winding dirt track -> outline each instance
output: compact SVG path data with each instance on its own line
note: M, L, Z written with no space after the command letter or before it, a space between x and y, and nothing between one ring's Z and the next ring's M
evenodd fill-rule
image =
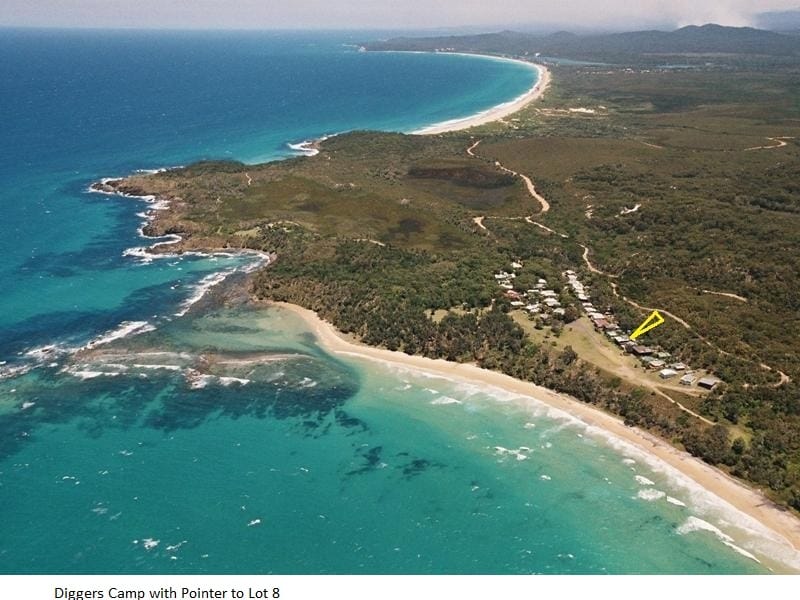
M482 140L478 139L480 140L475 141L471 146L466 149L466 153L471 157L475 158L477 157L474 153L474 149L480 144Z
M664 309L643 306L621 294L616 283L611 280L610 284L614 294L630 305L642 311L652 311L656 310L668 316L690 331L707 346L725 356L734 356L722 349L700 334L686 321L674 314ZM546 199L537 192L531 179L525 175L504 167L498 160L493 163L500 169L523 180L531 197L538 201L541 207L540 215L549 212L550 206ZM612 279L618 279L619 276L605 272L593 265L589 259L590 250L588 246L580 244L583 249L582 258L590 272ZM676 405L685 412L709 424L713 422L685 407L663 392L655 388L650 388ZM760 367L766 370L776 372L779 376L779 381L771 386L778 387L792 380L786 374L761 362ZM525 216L524 221L563 238L569 237L533 220L532 216ZM701 292L729 297L744 302L749 302L745 298L731 293L702 290ZM482 140L477 140L465 150L468 156L475 158L480 158L474 151ZM786 146L785 140L794 138L767 138L779 143L765 148L774 148ZM482 229L488 231L483 224L484 216L473 218L473 222Z
M545 214L550 210L550 206L547 200L537 192L531 179L527 176L507 168L498 161L494 161L496 166L503 171L522 179L525 184L530 196L539 202L541 207L540 214Z
M648 147L655 149L664 149L664 146L657 145L652 143L641 140L638 140L640 143Z
M527 216L523 219L528 223L534 225L544 230L557 235L565 239L569 237L568 235L558 232L536 221L533 221L532 216Z
M796 138L789 136L782 136L778 137L771 137L765 138L771 141L776 142L774 145L766 146L760 146L752 147L744 149L744 151L750 151L768 149L775 149L787 146L789 144L785 140L790 140Z
M727 297L731 298L744 303L750 302L745 298L741 296L732 293L712 291L712 290L701 289L700 291L704 293L709 294Z
M676 315L664 309L643 306L628 298L619 292L617 284L613 282L610 282L614 295L634 307L644 311L651 311L656 310L670 317L690 331L707 346L725 356L735 356L716 345L693 329L691 325ZM768 371L777 373L779 376L779 381L771 385L771 387L778 387L791 381L790 377L781 371L774 368L764 363L758 363L761 368ZM601 272L595 271L605 275L610 276ZM749 361L751 359L743 359Z
M502 165L499 161L495 161L494 165L505 172L523 180L530 196L536 200L540 204L541 208L540 214L546 214L550 209L550 204L545 198L538 193L531 179L527 176L512 170ZM476 158L481 158L473 152L481 142L483 140L478 140L466 149L466 153L471 157Z
M606 277L614 279L619 277L603 271L594 266L590 261L588 257L589 253L589 248L583 244L579 244L584 250L582 257L586 265L590 272L602 275Z

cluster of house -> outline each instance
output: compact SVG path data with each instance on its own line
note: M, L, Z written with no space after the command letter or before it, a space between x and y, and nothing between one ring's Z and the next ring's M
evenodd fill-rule
M666 380L681 375L678 383L688 386L695 384L706 389L713 389L721 381L711 376L698 377L692 369L682 362L672 362L670 353L639 344L629 338L619 327L614 316L608 312L602 313L594 307L587 289L579 280L576 273L569 269L564 274L572 291L580 302L582 307L592 322L596 330L602 333L626 352L639 358L645 367L658 371L659 377Z
M516 290L514 284L517 273L502 271L494 275L498 284L505 292L506 297L508 297L513 308L520 309L532 316L539 315L545 316L550 315L563 318L565 311L558 298L560 294L552 289L548 289L547 279L539 278L532 289L522 290ZM522 269L522 263L512 261L511 266L512 270Z
M680 375L679 383L688 386L694 385L711 390L721 383L719 379L709 376L700 376L685 363L673 361L669 352L637 343L621 330L613 314L607 311L602 312L594 307L587 287L582 284L574 271L568 270L564 273L568 285L597 331L602 333L623 350L639 359L645 367L657 371L660 378L666 380ZM547 280L540 277L532 289L522 290L514 289L517 272L524 267L521 262L511 262L511 272L502 271L494 275L496 282L510 301L511 307L527 312L530 316L555 317L563 317L565 313L556 290L549 289Z

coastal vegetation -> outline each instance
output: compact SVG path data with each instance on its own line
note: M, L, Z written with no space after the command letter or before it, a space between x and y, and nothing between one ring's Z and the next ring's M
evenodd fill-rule
M554 85L546 97L505 120L468 130L429 137L356 131L320 142L318 155L262 165L210 162L150 175L136 175L110 185L121 192L159 195L170 201L170 211L160 211L146 233L182 235L178 249L245 248L277 253L277 260L252 278L252 293L260 299L292 302L314 310L338 328L365 343L412 354L476 364L573 395L623 417L626 423L653 431L704 460L764 489L772 498L800 510L800 351L796 335L800 321L800 188L800 93L797 70L775 49L765 69L753 69L754 54L692 69L653 68L649 56L637 65L553 65ZM623 329L633 330L654 307L668 311L667 322L646 337L678 358L715 374L725 383L703 396L641 386L637 378L616 376L585 348L564 343L580 313L561 273L573 268L591 289L594 305L612 312ZM522 321L492 277L515 261L521 262L520 286L544 278L555 286L568 310L560 321ZM512 171L529 176L550 205L546 213ZM702 419L683 411L669 399L690 406Z

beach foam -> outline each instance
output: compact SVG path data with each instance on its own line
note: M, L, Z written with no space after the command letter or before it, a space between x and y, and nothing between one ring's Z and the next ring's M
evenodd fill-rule
M680 500L671 496L667 496L666 501L671 504L681 507L686 507L687 505L683 502Z
M94 339L85 345L83 349L92 349L97 347L129 336L142 334L157 329L147 321L123 321L118 327L103 334Z
M445 405L462 404L462 401L446 396L441 396L435 399L430 402L431 405Z
M291 144L293 143L286 144L290 149L302 155L311 157L319 154L319 150L313 146L318 142L311 140L307 140L302 142Z
M225 281L231 275L236 272L235 268L212 273L202 278L196 285L193 294L186 300L182 303L179 311L174 314L179 317L184 316L191 308L195 304L202 299L208 290Z
M250 383L252 381L244 378L230 377L222 376L218 378L220 383L220 384L227 387L235 383L244 386Z
M694 532L701 531L712 533L714 535L727 546L742 555L756 562L761 563L753 554L733 543L733 538L725 533L715 526L706 521L693 516L690 516L677 530L677 534L684 535Z
M666 493L662 491L650 488L642 489L637 493L637 498L650 502L665 498Z
M587 423L580 418L530 395L519 394L490 384L480 385L481 392L503 403L514 401L524 402L525 408L537 416L544 414L548 419L560 421L560 425L548 429L542 436L550 435L567 427L574 427L618 452L624 458L645 465L654 472L665 475L670 485L682 491L689 499L689 506L692 511L704 516L724 515L731 528L736 530L739 543L749 550L771 558L796 570L800 569L800 554L782 536L724 500L657 456L640 448L632 443L601 427ZM459 389L468 390L477 385L457 375L450 376L414 365L402 364L373 355L347 350L336 350L335 354L360 358L386 365L394 372L411 373L428 378L454 382ZM512 451L502 447L496 447L496 453L503 455Z

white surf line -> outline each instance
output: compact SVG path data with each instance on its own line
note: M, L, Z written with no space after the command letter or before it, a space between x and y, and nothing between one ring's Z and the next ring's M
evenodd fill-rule
M304 316L321 345L331 352L386 364L392 369L412 372L423 376L450 381L476 388L505 401L525 402L524 406L533 407L536 412L564 422L564 426L575 425L593 437L600 437L622 456L635 458L634 462L642 462L654 471L669 477L670 484L690 494L692 513L708 518L712 516L722 525L721 518L736 529L759 534L754 538L758 543L769 542L771 547L758 552L795 569L800 568L800 524L784 510L777 509L758 492L723 472L672 446L665 440L638 428L625 426L621 419L575 399L509 376L472 365L454 363L354 344L309 310L293 305L272 303ZM791 562L774 551L773 543L778 543L780 552L790 552Z
M542 97L550 85L550 71L542 65L532 63L526 60L495 56L484 54L448 52L446 54L483 57L491 59L518 63L538 71L538 77L532 88L518 97L467 117L452 119L409 132L413 135L431 135L463 130L498 121L519 111L534 101Z
M792 136L780 136L778 137L767 137L766 139L777 143L775 145L767 146L761 146L745 148L744 151L750 151L764 149L774 149L784 147L789 144L783 140L787 140L796 139Z

